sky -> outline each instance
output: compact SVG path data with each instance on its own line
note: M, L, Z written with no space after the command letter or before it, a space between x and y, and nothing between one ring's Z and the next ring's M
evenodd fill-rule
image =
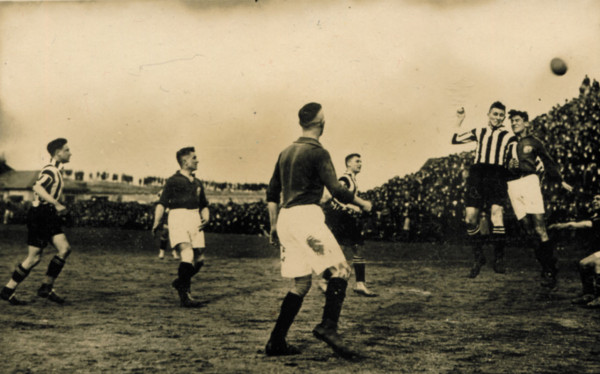
M15 170L36 170L47 162L46 143L57 137L67 137L73 155L67 168L89 172L127 173L136 177L151 176L167 177L178 169L174 153L183 146L195 146L200 162L197 176L204 180L250 183L268 183L279 152L301 135L297 114L302 105L314 101L322 103L327 125L320 141L330 153L338 174L344 171L344 156L358 151L363 157L363 169L358 181L361 190L373 188L396 176L417 171L427 159L473 149L473 145L452 146L449 139L455 130L456 108L466 108L465 130L486 125L489 104L500 99L507 107L529 111L530 118L549 111L552 107L578 95L578 89L585 75L600 80L600 1L533 0L529 1L474 0L320 1L213 0L209 1L105 1L0 3L0 153ZM548 65L555 56L567 62L568 70L564 76L552 75Z

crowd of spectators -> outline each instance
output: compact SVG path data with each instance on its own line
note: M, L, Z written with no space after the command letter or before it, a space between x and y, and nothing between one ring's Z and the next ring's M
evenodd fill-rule
M418 171L403 177L396 176L383 185L362 193L361 196L373 202L373 213L363 217L365 233L368 238L377 240L408 241L446 241L461 240L464 232L464 186L473 158L473 152L465 152L430 160ZM565 180L575 188L575 193L563 193L557 184L542 183L550 222L577 219L588 211L591 194L600 192L600 169L598 165L600 158L600 86L595 79L592 83L587 76L581 84L579 96L560 105L555 106L546 114L536 117L532 122L536 135L542 139L551 155L557 162ZM149 229L152 223L154 206L149 204L115 202L97 200L76 202L70 206L70 224L76 226L115 227L137 229ZM270 225L265 201L241 204L230 201L224 204L214 203L210 205L212 219L207 231L222 233L237 233L267 236ZM265 184L241 184L206 182L206 188L215 191L240 190L257 191L266 189ZM11 205L11 222L24 222L27 203ZM508 233L518 232L518 226L508 202L506 202L506 224ZM5 217L6 203L0 206L0 217Z

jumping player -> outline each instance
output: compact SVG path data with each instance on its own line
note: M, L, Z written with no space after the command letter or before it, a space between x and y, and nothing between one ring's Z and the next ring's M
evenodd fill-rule
M490 106L488 113L488 128L473 129L464 133L455 133L452 138L452 144L465 144L471 142L477 142L474 164L471 166L466 184L466 195L465 193L467 235L473 249L474 263L468 276L473 279L479 274L481 267L487 262L482 250L484 243L480 234L479 217L481 209L486 205L491 207L490 219L492 224L492 241L494 245L494 261L493 268L496 273L505 273L504 255L505 239L505 229L503 215L503 204L507 196L505 157L506 148L509 143L516 140L503 126L506 112L505 106L501 102L497 101ZM457 112L457 120L456 127L460 128L466 116L465 110L461 108Z
M557 280L556 276L558 271L556 264L557 260L554 256L554 244L548 235L546 228L544 203L540 185L540 180L536 172L537 159L542 161L545 174L549 180L561 182L562 187L568 191L572 191L572 187L562 180L558 167L548 154L542 142L532 134L531 125L527 112L515 110L510 110L509 116L514 134L518 137L518 142L509 145L507 156L510 173L508 180L508 194L516 217L529 237L536 235L537 239L534 243L534 248L535 255L542 268L542 286L552 289L556 287Z
M368 289L365 282L366 262L364 256L364 237L361 223L359 217L361 213L361 208L352 204L344 204L334 198L330 198L324 205L324 210L327 224L338 242L342 247L351 249L353 254L353 265L355 272L356 283L353 289L355 293L368 297L374 297L378 295ZM357 173L360 173L362 166L361 156L357 153L353 153L345 157L346 172L338 179L341 184L356 195L358 191L356 180ZM323 276L325 281L329 279L331 275L329 271L325 271ZM322 289L326 290L326 283L319 285Z
M592 308L600 308L600 251L595 251L592 254L582 259L579 263L579 269L582 285L582 292L581 296L573 300L573 304L579 305ZM593 198L592 203L592 207L593 215L588 219L575 222L556 223L549 226L548 230L583 229L592 230L588 245L590 249L594 246L597 250L600 239L600 194L596 194Z
M67 214L67 209L60 201L64 184L60 168L62 164L70 162L71 152L65 138L59 138L50 142L46 147L51 157L50 163L43 167L33 188L34 194L34 200L27 216L28 240L28 255L24 261L16 267L10 280L0 292L0 297L14 305L22 305L26 303L15 298L15 289L29 274L32 269L39 263L45 247L51 242L58 252L52 259L48 267L45 280L37 291L37 295L62 305L66 301L57 294L53 288L54 282L61 272L67 259L72 250L62 229L62 217Z
M335 238L326 226L323 211L319 204L325 185L333 197L344 203L352 203L367 211L371 211L371 203L358 197L339 183L329 154L323 147L319 141L325 127L325 119L321 105L317 103L308 103L299 110L299 118L302 129L302 136L280 154L267 190L267 200L271 226L270 237L271 243L277 245L280 239L281 273L283 277L295 279L293 286L284 298L279 316L266 346L266 354L270 356L290 355L299 353L298 349L286 343L286 335L303 302L304 297L310 289L312 273L320 274L326 269L330 269L332 276L328 283L322 321L313 330L314 336L328 344L336 352L344 357L351 357L355 354L343 341L337 332L338 322L346 291L350 270L343 253ZM278 212L281 192L284 197Z
M205 243L203 231L210 219L210 213L202 182L196 178L193 173L197 168L198 162L194 147L187 147L179 150L176 154L176 158L180 166L180 170L167 179L163 192L155 209L155 215L152 230L155 234L160 225L165 209L169 209L168 221L169 231L169 237L172 248L178 248L181 259L178 271L178 277L172 282L172 286L178 291L181 307L199 307L203 305L194 301L190 294L191 278L199 272L204 263L204 255Z

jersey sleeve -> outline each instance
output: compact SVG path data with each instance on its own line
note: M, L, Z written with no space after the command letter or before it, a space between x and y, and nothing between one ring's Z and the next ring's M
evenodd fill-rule
M459 133L454 133L452 139L452 144L466 144L477 140L476 131L476 129L473 129L469 131L464 133L458 134Z
M346 175L342 175L338 180L345 188L349 189L351 185L351 184L348 177Z
M43 188L47 190L50 185L54 182L55 177L54 173L50 170L49 169L45 169L41 171L39 176L36 182L37 185L41 185Z
M279 204L280 200L280 196L282 187L281 186L281 182L279 164L279 157L277 162L266 192L266 196L267 202L273 202Z
M558 166L548 153L544 146L542 142L536 139L535 148L536 146L537 155L542 162L545 174L549 177L550 180L557 181L562 181L562 179Z
M170 208L169 203L171 196L173 192L173 187L172 183L170 179L167 179L167 180L161 194L159 199L158 204L162 205L166 208Z
M204 187L202 183L202 182L199 181L200 190L199 201L199 210L202 211L202 209L203 209L209 206L209 203L206 196Z
M338 181L332 161L329 152L323 149L319 156L318 165L318 173L321 180L333 197L343 203L351 203L354 199L354 194L346 188Z

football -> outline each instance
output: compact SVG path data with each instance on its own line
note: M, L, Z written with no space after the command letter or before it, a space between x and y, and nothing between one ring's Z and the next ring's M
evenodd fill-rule
M567 71L567 66L565 62L560 58L555 58L551 60L550 67L552 72L556 75L560 76L564 75Z

